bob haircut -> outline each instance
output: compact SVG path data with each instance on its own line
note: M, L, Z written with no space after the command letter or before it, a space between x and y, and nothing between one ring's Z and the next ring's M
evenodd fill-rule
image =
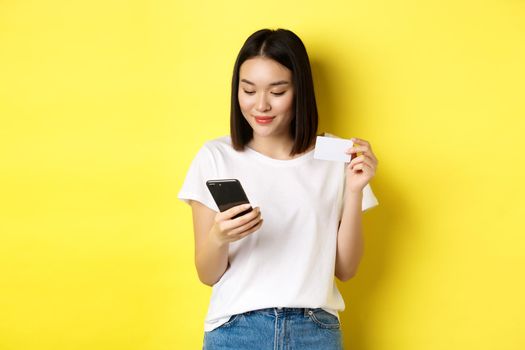
M315 98L312 74L309 59L304 45L299 37L290 30L282 29L273 30L269 29L261 29L249 36L242 47L237 57L234 68L232 82L230 124L230 130L233 148L239 151L243 150L245 146L253 137L253 130L244 117L241 111L238 98L240 67L244 61L256 57L264 57L272 59L289 69L292 74L292 82L294 89L294 95L292 107L293 112L290 128L290 135L294 143L290 155L299 154L307 150L309 146L315 142L318 125L318 112Z

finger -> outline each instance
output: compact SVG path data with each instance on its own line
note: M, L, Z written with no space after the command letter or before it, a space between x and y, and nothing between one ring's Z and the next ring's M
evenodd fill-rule
M359 163L361 164L357 164L351 171L356 173L360 172L363 173L371 178L375 175L375 171L374 167L367 163Z
M261 216L261 211L259 208L255 208L255 209L248 213L244 215L230 221L231 225L229 228L231 230L235 230L242 226L243 226L256 219Z
M350 164L354 164L362 162L363 160L367 160L371 162L372 165L376 166L377 164L377 160L371 157L367 154L362 154L359 156L354 158L350 163Z
M374 154L370 148L369 146L363 145L354 145L346 150L345 153L347 154L351 154L360 153L367 154L373 156Z
M377 160L373 154L371 154L365 153L367 154L363 154L365 155L365 159L369 160L374 166L377 166L378 161Z
M360 152L368 156L376 162L377 162L377 159L372 151L369 146L354 146L350 148L344 153L349 154L356 154Z
M233 237L245 236L248 232L254 232L262 223L263 219L259 217L252 221L238 228L237 228L229 233L228 236Z
M236 215L241 213L246 210L250 208L252 206L249 204L240 204L242 205L235 206L225 211L220 213L219 216L221 220L228 220L235 216Z
M359 164L358 164L351 168L352 171L356 172L362 170L363 170L364 165L365 164L361 163Z
M366 145L370 147L370 143L367 141L366 140L355 137L351 139L351 141L360 145Z
M243 215L232 220L232 228L235 228L245 224L260 215L260 209L261 208L257 207L251 211Z
M364 154L368 156L376 162L377 162L377 159L375 155L371 149L367 146L354 146L350 148L345 152L346 154L355 155L354 158L358 155L360 155Z
M226 234L228 234L239 227L240 227L250 222L254 219L259 215L260 215L260 209L257 207L248 213L239 217L235 219L231 219L223 221L221 224L221 228L223 232L229 232Z
M367 174L374 174L374 172L373 167L369 164L364 162L356 165L350 171L357 172L361 171Z
M362 164L363 164L367 167L373 171L375 171L375 166L373 162L369 159L365 159Z
M367 146L358 145L354 145L346 151L347 154L351 154L360 152L364 152L369 150Z
M350 163L349 166L352 167L356 165L357 164L358 164L364 160L364 156L360 156L353 158Z
M262 218L255 226L248 230L244 232L237 236L239 240L240 239L243 238L252 233L258 230L259 230L262 225L264 220Z
M354 143L353 147L354 146L362 146L367 147L369 152L373 153L372 150L371 144L367 141L362 139L356 138L352 138L352 140Z
M375 166L371 159L366 158L364 158L354 164L350 165L350 170L363 169L363 166L366 166L373 170L375 169Z
M358 164L364 161L368 161L372 163L370 164L374 164L374 160L369 157L369 156L363 154L353 159L352 160L350 163L351 166L357 164Z
M262 225L263 221L263 219L262 219L258 221L257 222L257 223L251 227L240 233L234 236L236 239L240 239L258 230L259 230Z

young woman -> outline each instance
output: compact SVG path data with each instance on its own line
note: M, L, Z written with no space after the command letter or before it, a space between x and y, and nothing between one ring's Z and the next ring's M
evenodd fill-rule
M232 84L230 135L206 142L193 160L179 195L192 208L195 239L195 262L200 281L214 288L204 326L204 349L342 349L342 341L338 311L344 310L344 303L333 276L344 282L356 274L363 250L361 219L362 211L378 204L368 183L375 173L377 160L368 141L353 138L354 146L346 151L353 156L349 163L313 159L318 123L318 118L311 70L307 52L300 38L291 31L263 29L252 34L243 45L235 63ZM205 184L206 180L234 178L240 181L254 210L233 220L235 215L247 209L241 205L220 213Z

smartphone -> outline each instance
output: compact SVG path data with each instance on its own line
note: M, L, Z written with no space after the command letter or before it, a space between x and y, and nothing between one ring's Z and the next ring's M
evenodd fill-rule
M237 179L219 179L217 180L208 180L206 184L220 211L223 212L235 206L243 204L249 204L249 201L240 183ZM232 219L239 217L253 210L253 208L251 207L246 210L234 216Z

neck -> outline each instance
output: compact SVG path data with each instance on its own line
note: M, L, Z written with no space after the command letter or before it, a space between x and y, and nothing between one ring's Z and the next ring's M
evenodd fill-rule
M296 156L290 156L290 153L293 147L293 140L288 136L275 136L261 137L254 134L253 139L248 143L248 147L249 147L258 152L272 158L281 160L285 160L294 158Z

